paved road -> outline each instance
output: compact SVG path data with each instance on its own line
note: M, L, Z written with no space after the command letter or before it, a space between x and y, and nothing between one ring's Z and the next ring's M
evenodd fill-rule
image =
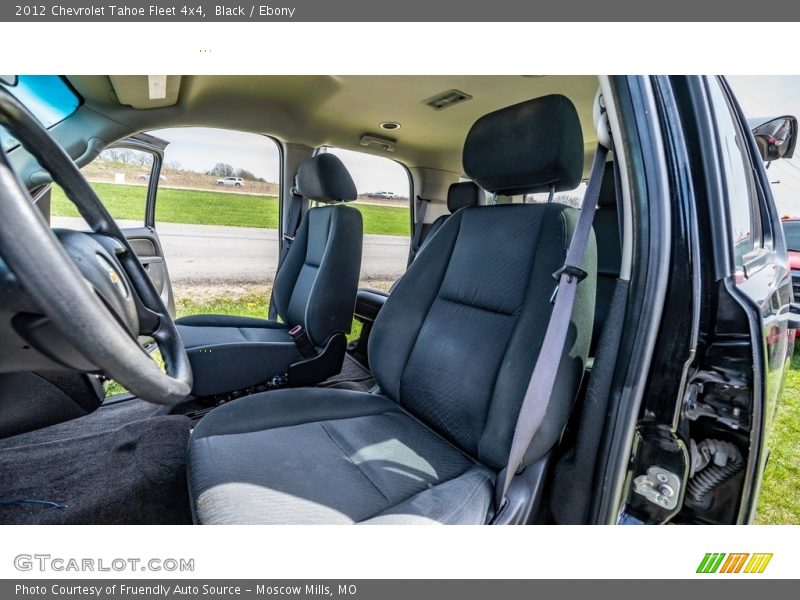
M173 282L188 284L217 283L261 283L273 276L278 254L277 231L269 229L163 223L157 227ZM362 263L362 279L394 280L405 270L409 241L407 237L376 235L365 235ZM65 217L53 217L52 227L80 228L84 225L81 219ZM135 227L135 222L121 221L120 227Z

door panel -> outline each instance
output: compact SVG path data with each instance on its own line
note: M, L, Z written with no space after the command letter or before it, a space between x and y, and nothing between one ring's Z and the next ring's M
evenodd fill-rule
M154 228L147 227L129 228L122 230L145 269L171 315L175 317L175 303L167 265L160 240Z
M131 150L150 154L153 158L149 175L140 175L139 179L147 179L146 205L142 208L142 226L121 226L122 231L145 269L171 315L175 317L175 302L168 269L161 242L155 228L154 218L155 212L155 205L163 160L163 152L167 142L151 135L140 133L112 146L112 148Z

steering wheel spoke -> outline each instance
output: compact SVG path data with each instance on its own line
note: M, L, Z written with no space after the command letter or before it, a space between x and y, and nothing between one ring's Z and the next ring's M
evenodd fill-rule
M0 89L0 121L63 189L92 229L92 233L50 229L33 203L29 192L13 171L4 153L0 152L0 255L60 334L84 361L72 368L96 367L143 399L160 404L174 404L187 398L191 393L192 375L186 351L171 317L145 270L116 223L71 158L31 114L6 90ZM149 335L157 341L166 367L165 374L138 343L139 335Z

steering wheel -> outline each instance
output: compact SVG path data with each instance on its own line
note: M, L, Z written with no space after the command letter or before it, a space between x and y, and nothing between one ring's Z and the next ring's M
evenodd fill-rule
M29 111L6 90L0 88L0 122L40 164L62 188L91 228L91 232L64 231L54 232L45 221L25 186L13 170L5 153L0 149L0 255L20 283L52 325L46 338L35 345L41 352L77 370L102 373L118 381L134 394L147 401L158 404L175 404L190 396L192 384L191 366L177 329L164 303L122 232L71 158ZM165 364L164 373L138 341L139 336L150 336L157 343Z

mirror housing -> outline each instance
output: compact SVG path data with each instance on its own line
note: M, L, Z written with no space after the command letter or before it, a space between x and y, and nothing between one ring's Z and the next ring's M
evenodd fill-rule
M798 121L796 117L786 115L767 119L749 119L748 123L755 138L759 152L763 160L768 163L774 160L792 157L797 142L798 130Z

